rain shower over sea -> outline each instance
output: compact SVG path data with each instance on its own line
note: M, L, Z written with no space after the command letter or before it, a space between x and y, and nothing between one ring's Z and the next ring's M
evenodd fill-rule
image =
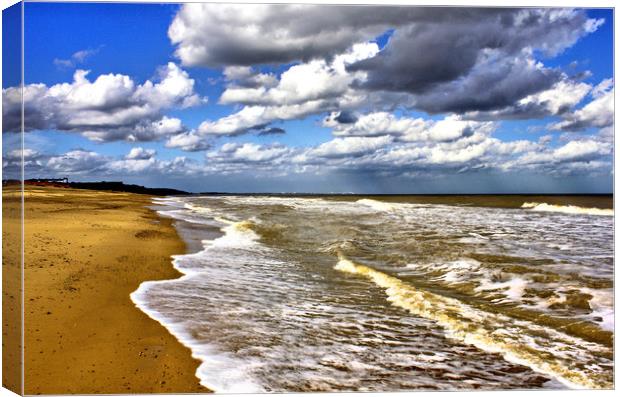
M155 199L155 207L162 216L174 218L179 233L187 241L190 253L173 257L173 265L184 275L179 279L144 282L131 297L138 307L165 326L202 362L197 372L202 384L217 392L374 391L559 388L611 388L613 384L613 213L610 196L556 196L534 200L520 196L438 197L412 196L234 196L212 195Z

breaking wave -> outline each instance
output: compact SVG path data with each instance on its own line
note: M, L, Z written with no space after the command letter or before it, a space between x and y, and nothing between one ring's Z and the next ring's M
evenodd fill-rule
M386 211L384 212L394 211L396 208L396 206L392 204L376 200L370 199L361 199L356 202L359 204L365 205L370 207L378 211Z
M587 208L570 205L557 205L545 203L531 202L525 202L520 208L530 209L533 211L554 212L570 214L590 215L605 216L614 216L614 209Z
M489 352L502 354L506 360L530 367L536 371L550 375L570 388L608 388L613 386L605 381L595 379L597 375L575 369L572 354L579 355L579 351L571 352L570 346L587 343L583 341L550 329L545 329L534 324L514 320L503 315L484 312L467 305L456 299L446 297L419 289L397 278L363 265L354 262L339 254L339 260L334 269L344 272L364 276L380 287L384 288L390 302L394 305L407 310L414 315L435 321L447 331L447 336ZM538 341L531 337L523 338L519 332L521 328L536 329L545 335L544 340ZM544 354L538 349L537 343L544 343L546 347ZM592 344L593 349L597 345Z
M613 385L613 284L612 217L540 216L541 203L525 203L517 197L510 209L423 204L391 200L278 197L206 197L155 199L160 215L176 219L175 225L194 253L173 256L173 266L184 275L178 279L144 282L130 297L138 307L163 325L202 361L196 373L202 384L217 392L373 391L538 388L607 388Z

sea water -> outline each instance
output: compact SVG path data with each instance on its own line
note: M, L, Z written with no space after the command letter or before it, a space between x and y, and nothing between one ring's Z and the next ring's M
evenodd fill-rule
M421 198L241 196L193 196L156 199L160 215L172 218L193 252L173 257L173 265L184 275L178 279L143 283L131 296L136 305L171 331L202 362L196 373L203 385L217 392L374 391L560 388L611 388L613 384L613 210L502 198L432 200Z

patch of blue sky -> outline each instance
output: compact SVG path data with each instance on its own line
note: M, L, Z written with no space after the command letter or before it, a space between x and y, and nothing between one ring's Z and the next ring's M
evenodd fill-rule
M395 31L395 29L389 29L385 31L385 32L378 36L373 40L372 41L377 43L379 47L380 51L381 50L388 44L389 40L393 35Z
M97 50L96 54L75 66L79 68L91 70L90 78L103 74L114 73L126 74L140 82L153 77L157 66L175 60L173 55L174 49L167 36L168 27L179 6L175 4L169 4L69 3L25 3L25 10L25 75L26 83L36 83L43 82L49 85L71 81L75 68L65 68L54 65L54 59L69 59L74 53L84 50Z
M5 88L19 85L21 80L21 42L22 32L21 9L22 5L18 3L2 11L2 32L3 36L2 51L2 80L3 88Z
M604 23L592 34L586 35L577 41L574 45L555 57L550 59L541 59L546 66L563 68L569 75L571 73L576 74L580 72L591 71L591 75L583 80L591 84L596 84L605 79L613 76L613 26L614 22L612 9L588 9L587 13L590 18L604 19Z

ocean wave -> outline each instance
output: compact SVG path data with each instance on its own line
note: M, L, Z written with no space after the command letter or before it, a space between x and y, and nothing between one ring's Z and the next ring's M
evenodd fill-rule
M210 208L202 206L197 206L190 203L185 203L184 206L185 208L195 212L207 214L209 214L213 211Z
M556 212L570 214L592 215L603 216L614 216L614 210L612 209L589 208L570 205L557 205L545 203L531 202L526 202L522 204L521 208L528 209L535 211L552 212Z
M387 212L396 210L396 206L393 204L371 199L361 199L355 202L358 204L360 204L368 206L378 211L385 211Z
M201 362L195 373L196 377L200 380L200 384L215 392L226 393L258 393L265 392L264 388L257 384L252 378L247 375L252 364L243 360L235 359L232 355L218 351L217 347L204 343L200 343L187 330L185 326L167 318L158 311L152 309L148 297L149 287L163 283L173 283L179 281L173 280L151 281L142 283L137 290L130 294L130 298L136 306L151 318L159 323L165 328L182 344L190 349L192 357Z
M216 346L200 341L189 331L187 325L166 317L160 310L154 309L158 305L149 300L149 290L154 287L165 285L173 286L200 275L204 271L200 266L196 267L196 263L200 264L202 257L217 256L217 252L237 252L248 250L261 249L258 241L260 237L253 229L255 225L251 220L245 220L237 222L221 218L216 220L226 225L220 229L224 234L216 239L203 241L204 250L195 253L182 255L173 255L173 267L184 275L180 279L148 281L142 283L137 290L130 294L131 299L137 307L170 331L182 344L190 349L193 357L201 362L195 373L202 385L215 392L224 393L260 393L266 391L249 374L255 363L248 360L242 360L235 358L232 354L220 351Z
M364 276L380 287L384 288L389 302L408 311L414 315L433 320L446 331L447 336L472 345L484 351L501 354L508 361L527 366L538 372L552 376L565 385L572 388L608 388L612 386L611 382L598 376L596 372L589 373L587 368L580 370L572 366L578 356L585 353L583 349L587 344L589 348L596 350L597 345L570 336L557 331L522 321L518 321L500 314L487 313L469 306L456 299L443 296L419 289L397 278L363 265L354 262L339 254L339 259L335 269L343 272ZM521 333L524 328L536 331L537 337ZM489 324L488 330L483 324Z
M539 225L523 210L426 205L385 202L371 199L349 200L255 197L198 197L153 201L172 208L160 214L198 225L175 222L176 227L203 243L198 253L174 256L173 266L185 275L178 279L143 283L132 297L137 306L161 323L201 361L197 374L202 384L217 392L264 392L306 390L412 390L430 385L443 389L527 387L607 387L612 383L613 290L597 283L588 284L571 276L557 276L551 266L558 266L562 275L567 272L566 258L586 258L584 267L570 264L580 274L591 263L597 277L604 268L591 258L611 256L606 245L596 245L601 239L568 236L561 227L554 228L540 240ZM614 221L610 218L582 217L580 223L598 225ZM552 225L573 222L566 216L547 216L543 221ZM550 257L558 261L543 268L535 264ZM372 287L372 305L368 305L369 282L381 288ZM446 372L445 379L428 375L437 370ZM518 372L508 361L530 367L533 371L520 367ZM440 361L427 367L422 357ZM381 270L368 267L381 262ZM445 249L451 243L459 251ZM363 277L348 277L338 271ZM359 353L365 349L374 355Z

